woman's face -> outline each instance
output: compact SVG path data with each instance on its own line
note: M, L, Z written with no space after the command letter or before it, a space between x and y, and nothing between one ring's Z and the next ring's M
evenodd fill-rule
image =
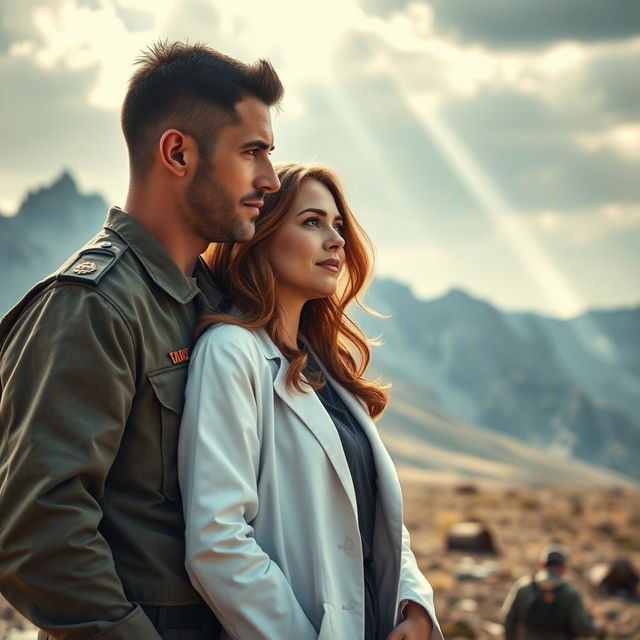
M304 302L308 300L330 296L335 292L339 275L344 265L345 253L342 232L344 221L337 208L334 198L325 185L314 179L308 178L302 182L291 207L285 215L285 221L271 239L268 248L270 259L275 275L278 296L281 302Z

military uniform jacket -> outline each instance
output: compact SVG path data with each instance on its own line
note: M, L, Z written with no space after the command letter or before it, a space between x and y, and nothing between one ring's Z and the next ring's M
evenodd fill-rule
M505 622L505 640L567 640L571 638L595 636L598 631L584 606L578 589L572 585L564 581L556 571L548 570L541 570L533 577L536 582L548 582L553 586L564 585L564 591L560 600L561 607L566 616L568 628L566 632L560 631L530 629L524 624L528 610L535 598L535 589L531 576L526 576L517 581L511 590L506 599L502 610Z
M186 277L159 244L139 222L116 207L110 210L103 230L54 274L36 286L1 322L0 335L0 582L2 594L24 615L57 639L157 640L159 636L137 603L165 606L203 602L191 585L184 567L184 524L176 470L176 450L190 348L197 315L216 306L220 296L201 262L196 269L197 279Z

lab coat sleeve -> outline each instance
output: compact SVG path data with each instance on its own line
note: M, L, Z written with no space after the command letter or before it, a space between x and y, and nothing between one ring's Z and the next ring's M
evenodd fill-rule
M251 523L259 509L257 484L260 471L261 408L259 398L263 388L271 382L267 363L250 332L240 327L221 325L207 331L196 344L190 365L178 451L179 474L186 525L186 567L194 586L213 610L228 634L234 639L249 638L260 640L275 638L317 639L317 632L305 614L280 567L265 553L255 539Z
M410 547L410 538L408 530L402 524L402 548L399 593L399 600L400 604L397 618L401 619L401 610L403 604L410 600L423 606L432 620L434 628L430 640L444 640L436 617L434 604L433 589L418 567L416 559Z

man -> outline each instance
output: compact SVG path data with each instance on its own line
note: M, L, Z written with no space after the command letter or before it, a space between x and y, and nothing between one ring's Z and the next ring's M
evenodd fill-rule
M215 638L220 627L189 582L184 566L184 524L176 470L176 447L190 347L197 316L213 309L221 297L197 257L211 241L241 241L251 238L264 194L280 188L268 156L273 144L269 107L280 101L283 87L268 61L246 65L199 44L158 43L140 59L122 107L122 125L130 156L130 187L124 210L112 208L102 231L60 269L29 292L0 324L0 585L7 600L42 630L39 638L122 640L158 640L162 638Z
M583 604L578 590L562 578L566 568L566 555L559 547L551 546L543 551L541 558L542 568L532 577L524 577L516 583L504 602L503 609L505 624L505 640L567 640L577 637L599 636L605 631L595 627Z

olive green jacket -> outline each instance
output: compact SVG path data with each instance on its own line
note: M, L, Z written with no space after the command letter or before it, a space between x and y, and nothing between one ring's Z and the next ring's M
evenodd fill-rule
M533 576L526 576L517 581L508 595L503 605L502 611L504 618L506 640L566 640L579 637L592 637L598 634L598 630L584 606L579 592L577 588L563 580L560 574L552 570L541 570ZM528 629L525 624L528 609L532 604L536 596L534 585L534 580L538 582L547 582L554 586L564 584L565 588L559 603L567 622L567 632L545 630Z
M54 274L37 285L0 323L0 590L16 609L56 639L158 640L159 636L138 604L175 605L203 602L189 582L184 566L184 524L176 470L177 442L189 356L197 314L216 308L221 296L201 262L196 269L197 280L185 276L160 245L139 222L116 207L110 210L103 230Z

